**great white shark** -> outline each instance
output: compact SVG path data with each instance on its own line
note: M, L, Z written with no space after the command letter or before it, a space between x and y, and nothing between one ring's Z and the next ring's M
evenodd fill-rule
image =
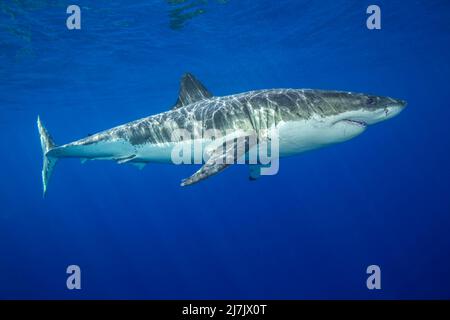
M44 196L56 161L62 158L80 158L83 162L87 160L112 160L122 164L126 163L133 164L141 168L149 163L173 163L173 149L190 142L172 133L181 130L190 133L195 140L204 146L213 145L200 169L182 182L182 186L193 184L223 170L230 165L230 161L242 157L264 140L263 136L275 128L277 133L279 157L295 155L306 151L349 140L361 134L368 126L391 118L399 114L407 106L405 101L386 97L348 92L305 89L277 89L259 90L220 97L213 96L193 75L188 73L182 77L177 103L168 111L115 127L57 147L38 116L37 122L43 154L43 166L42 175ZM253 144L247 143L245 148L221 148L219 152L216 144L204 133L211 130L223 135L222 141L237 141L236 137L252 135L256 137ZM257 178L258 164L250 164L250 178Z

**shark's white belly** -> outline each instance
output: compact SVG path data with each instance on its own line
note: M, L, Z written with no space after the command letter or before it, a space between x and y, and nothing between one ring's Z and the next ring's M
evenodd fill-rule
M176 147L177 143L164 143L162 144L147 144L137 148L137 158L142 160L144 162L169 163L172 163L172 150Z
M280 156L289 156L326 146L332 144L346 141L362 133L365 129L364 127L342 122L335 123L335 120L330 117L325 119L315 119L281 123L278 127L279 148Z

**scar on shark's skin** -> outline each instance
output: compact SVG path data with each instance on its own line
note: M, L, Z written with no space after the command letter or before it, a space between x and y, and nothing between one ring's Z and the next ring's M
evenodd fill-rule
M200 145L210 146L211 141L204 138L207 131L214 130L227 139L229 132L257 138L251 148L261 147L262 135L275 128L277 135L280 157L292 156L306 151L349 140L363 132L368 126L391 118L400 113L406 106L406 102L392 98L348 92L302 89L277 89L259 90L220 97L215 96L191 74L187 73L182 77L178 99L173 107L168 111L131 122L97 133L67 144L57 146L43 125L39 117L37 121L43 154L43 166L42 175L44 196L55 164L60 158L80 158L83 162L87 160L111 160L121 164L132 164L142 169L147 163L173 163L171 151L185 142L172 133L178 130L185 130L192 136L199 137ZM224 159L235 161L248 154L249 148L240 148L240 152L235 152L236 148L229 148L228 152L222 153L217 149L210 150L212 155L197 172L182 182L183 186L198 182L224 170L229 164L223 164ZM257 179L263 167L251 164L249 175L251 180Z

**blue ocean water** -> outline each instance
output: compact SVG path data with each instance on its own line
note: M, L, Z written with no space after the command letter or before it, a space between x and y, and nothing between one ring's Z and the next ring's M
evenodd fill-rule
M305 1L301 0L105 1L4 1L0 2L0 126L1 130L0 211L0 298L63 299L91 298L138 299L347 299L385 299L450 298L450 203L449 199L450 95L450 3L445 0L391 1L339 0ZM46 198L42 198L41 174L42 156L35 120L39 114L57 143L66 143L107 128L166 110L175 102L182 73L192 72L217 96L264 88L310 88L364 92L408 100L408 108L398 117L369 128L362 136L345 143L281 160L279 174L250 183L245 166L237 166L192 187L180 188L179 182L196 171L197 166L148 165L142 172L131 166L100 161L81 164L76 159L58 162ZM382 30L366 29L366 10L369 4L378 4L382 11ZM66 7L78 3L82 13L81 31L66 29ZM67 265L78 264L82 271L82 290L66 289ZM373 263L381 267L382 290L368 290L366 268Z

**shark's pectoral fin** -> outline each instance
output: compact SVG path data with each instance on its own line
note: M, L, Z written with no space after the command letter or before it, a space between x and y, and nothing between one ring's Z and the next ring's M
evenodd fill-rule
M193 184L198 182L220 172L226 168L233 163L234 159L234 143L228 146L224 143L218 146L210 152L210 157L202 167L190 177L182 181L181 186L185 186ZM226 145L224 149L224 144Z
M202 167L190 177L182 181L181 186L187 186L196 183L222 171L231 165L236 163L238 159L242 159L245 155L256 143L256 138L252 139L249 135L234 138L218 145L209 153L210 157Z
M223 170L229 166L228 164L223 164L209 163L207 162L198 171L188 178L183 180L182 181L181 186L184 186L191 185L209 177Z

